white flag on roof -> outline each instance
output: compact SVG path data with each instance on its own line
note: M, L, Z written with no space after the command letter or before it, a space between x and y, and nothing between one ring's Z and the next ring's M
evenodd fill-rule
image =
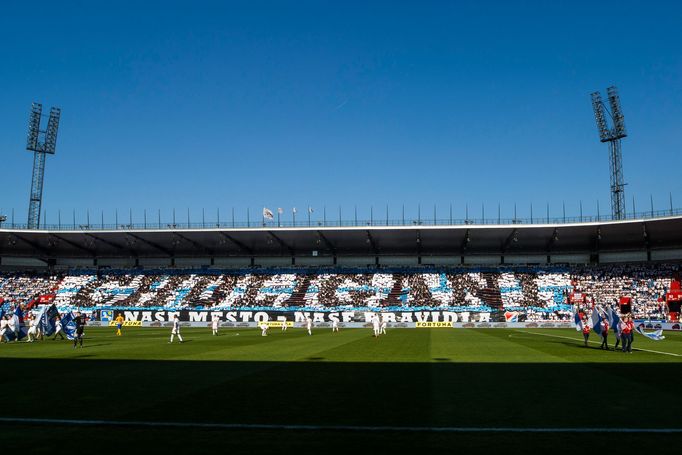
M297 211L296 207L293 207L292 212L294 214L298 213L297 212Z
M282 208L278 208L277 211L277 213L281 215L282 213L283 215L284 211Z
M309 206L308 209L308 213L312 213L314 212L313 208Z
M263 209L263 218L270 220L273 220L274 218L273 212L269 209L265 207Z

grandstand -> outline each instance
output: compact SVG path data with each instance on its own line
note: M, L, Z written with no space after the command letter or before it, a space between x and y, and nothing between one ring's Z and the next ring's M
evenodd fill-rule
M225 310L400 311L435 309L455 312L461 322L475 321L492 314L493 320L503 320L510 311L519 320L570 320L574 303L618 304L622 298L632 299L635 317L661 319L667 318L667 300L678 300L679 268L682 252L678 234L682 228L680 215L638 219L540 224L477 224L378 226L254 227L228 228L170 227L163 229L56 229L30 230L13 227L1 229L0 264L0 297L6 305L53 300L60 308L105 309Z

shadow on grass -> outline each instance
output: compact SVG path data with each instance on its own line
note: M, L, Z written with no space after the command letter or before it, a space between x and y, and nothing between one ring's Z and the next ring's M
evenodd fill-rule
M30 454L75 454L72 444L55 444L54 435L59 435L58 441L87 441L87 445L98 444L95 451L98 455L111 454L120 455L123 447L126 454L177 453L221 453L254 455L262 453L297 454L321 454L325 455L374 452L384 454L417 453L520 454L547 452L553 455L576 455L575 444L570 443L566 434L545 433L539 434L509 433L498 433L491 435L472 433L438 433L416 434L408 432L364 432L344 433L335 431L269 430L197 430L140 428L128 428L115 432L110 428L59 426L30 427L4 424L0 428L0 435L7 436L3 441L3 449L9 453L26 453L27 446L26 441L30 441ZM614 440L632 453L647 452L654 444L657 454L679 453L679 435L665 434L652 436L645 434L619 434L616 438L588 432L576 438L582 446L589 446L592 453L613 448Z
M665 427L678 420L678 412L674 406L660 406L658 399L669 395L671 386L682 373L682 363L629 364L577 363L449 363L444 357L437 363L274 362L85 360L67 359L8 359L2 359L3 370L17 373L4 376L0 396L6 417L34 417L36 408L44 418L144 420L161 421L174 420L207 422L343 425L526 427L600 427L604 426ZM599 395L600 413L585 411L585 399ZM16 393L17 389L31 393Z

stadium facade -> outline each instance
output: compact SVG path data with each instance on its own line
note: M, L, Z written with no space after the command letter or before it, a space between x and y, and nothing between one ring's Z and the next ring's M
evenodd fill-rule
M178 227L150 228L121 226L115 229L74 227L69 229L48 229L0 228L0 264L2 268L138 267L219 268L317 266L382 267L431 265L440 266L538 264L592 264L682 260L682 215L667 216L611 221L487 224L419 224L392 226L371 225L278 227L274 226L242 227Z

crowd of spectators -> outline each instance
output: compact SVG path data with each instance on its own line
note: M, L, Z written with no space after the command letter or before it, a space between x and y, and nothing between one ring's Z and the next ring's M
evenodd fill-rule
M429 270L407 269L394 274L381 271L332 270L270 271L258 273L253 269L225 272L188 272L148 273L130 270L101 272L75 271L61 275L14 273L0 274L0 300L7 305L29 302L43 295L52 295L57 306L104 307L222 308L263 307L281 308L289 306L296 292L302 306L314 308L335 308L418 307L449 308L462 311L489 311L493 309L523 313L528 320L561 318L568 314L571 294L578 293L589 296L590 302L598 304L612 304L624 297L630 297L635 317L662 318L666 314L665 296L679 267L674 264L564 267L506 268L480 270L460 269Z
M29 302L40 297L42 295L49 295L53 293L59 285L63 278L61 275L51 274L47 275L43 274L21 273L5 273L0 275L0 303L5 306L8 307Z

